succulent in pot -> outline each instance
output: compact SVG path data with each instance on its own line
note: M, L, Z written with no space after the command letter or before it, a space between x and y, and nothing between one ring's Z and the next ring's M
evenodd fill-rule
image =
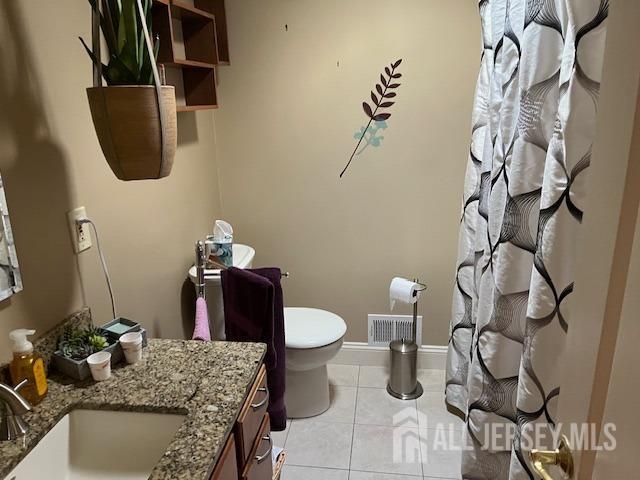
M80 39L92 62L94 73L94 86L87 89L87 93L93 122L102 151L114 174L121 180L135 180L165 177L170 173L176 148L177 137L175 87L161 85L156 63L159 44L159 38L152 45L152 0L88 0L91 7L93 19L92 48ZM104 39L107 61L103 64L100 48L100 30ZM102 86L103 79L107 86Z
M86 328L68 327L64 329L58 344L58 349L64 357L76 360L83 360L92 354L100 351L110 346L109 340L102 330L90 326Z

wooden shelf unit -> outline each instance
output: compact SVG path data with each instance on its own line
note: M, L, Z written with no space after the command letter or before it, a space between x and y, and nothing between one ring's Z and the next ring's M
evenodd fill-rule
M216 75L216 67L229 64L229 55L224 0L153 0L153 34L159 36L158 64L165 65L167 84L176 86L177 112L217 108Z

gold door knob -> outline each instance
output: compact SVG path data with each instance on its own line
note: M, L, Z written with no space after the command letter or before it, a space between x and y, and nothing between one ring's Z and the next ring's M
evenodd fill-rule
M534 449L529 452L529 457L535 472L544 480L555 480L546 470L546 467L550 465L556 465L562 470L564 479L572 479L574 474L574 464L571 449L567 437L563 435L559 445L557 449L552 451L546 451Z

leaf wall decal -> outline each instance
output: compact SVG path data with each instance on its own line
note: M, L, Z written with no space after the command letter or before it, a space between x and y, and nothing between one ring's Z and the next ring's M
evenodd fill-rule
M367 115L367 116L371 118L373 115L371 108L366 102L362 102L364 103L362 105L364 110Z
M402 58L390 64L391 68L385 66L383 74L380 75L380 83L376 83L375 88L380 98L372 90L370 93L371 99L375 107L375 111L367 102L362 102L362 107L369 120L366 127L362 127L361 132L356 134L356 138L360 137L346 165L339 176L342 177L350 165L354 157L360 146L372 123L373 122L383 122L391 117L391 113L387 112L379 112L380 109L388 108L394 105L396 101L382 101L386 98L392 98L396 97L396 93L387 90L400 88L401 83L391 83L392 79L401 78L402 75L394 70L402 63ZM378 145L382 137L380 137L376 146ZM385 72L389 79L385 78ZM382 128L387 128L385 124Z

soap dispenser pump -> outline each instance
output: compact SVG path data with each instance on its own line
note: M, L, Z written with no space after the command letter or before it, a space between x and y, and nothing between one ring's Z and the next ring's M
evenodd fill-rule
M38 404L46 395L48 388L44 364L42 358L33 353L33 345L26 337L35 334L36 330L26 329L18 329L10 332L9 336L12 343L13 359L9 367L12 383L16 386L25 379L28 382L20 390L21 395L32 405Z

